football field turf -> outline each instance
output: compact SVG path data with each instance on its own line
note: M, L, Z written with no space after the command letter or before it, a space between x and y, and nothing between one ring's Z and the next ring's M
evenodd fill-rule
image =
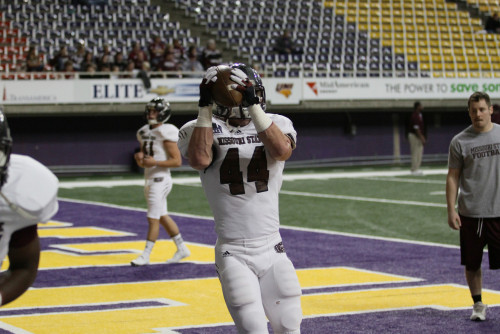
M469 321L471 301L459 261L458 234L446 224L445 187L445 168L426 169L424 176L411 176L405 169L371 169L287 171L280 197L280 208L283 241L288 254L296 268L303 291L302 304L304 316L301 333L497 333L500 326L500 285L497 273L487 270L488 260L484 258L484 282L483 301L490 305L487 322L479 323ZM16 301L0 308L0 333L237 333L225 308L215 270L213 246L216 239L208 205L195 173L173 173L175 185L168 199L169 210L178 224L192 255L180 263L167 265L162 263L173 254L175 247L163 230L152 254L152 265L132 268L129 263L142 251L147 228L142 179L137 176L79 179L61 179L60 210L51 223L40 225L42 252L39 274L32 288Z

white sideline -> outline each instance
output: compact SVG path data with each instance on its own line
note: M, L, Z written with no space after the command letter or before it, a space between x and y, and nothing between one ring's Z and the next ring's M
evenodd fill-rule
M368 171L346 172L314 173L286 173L283 177L284 181L307 180L321 180L339 178L353 178L382 177L411 176L410 172L406 170L382 170L380 171ZM69 181L61 181L59 185L60 188L68 189L90 187L104 187L106 188L118 186L135 186L133 185L144 186L144 178L136 178L138 179L114 180L91 180ZM172 176L174 184L182 184L186 185L193 184L199 184L200 180L198 176L188 177L175 177L175 172ZM422 171L424 175L441 175L447 173L447 169L431 169Z

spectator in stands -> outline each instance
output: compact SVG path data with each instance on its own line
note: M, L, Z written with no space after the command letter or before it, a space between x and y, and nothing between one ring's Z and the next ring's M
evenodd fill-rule
M107 72L109 72L114 61L110 54L103 54L103 56L99 59L98 66L98 71Z
M165 54L164 58L159 68L163 71L176 72L180 70L180 64L176 61L174 53L170 52ZM177 74L168 74L167 77L178 77L181 75Z
M182 63L185 59L185 50L181 43L179 39L178 40L177 38L173 40L173 49L172 49L175 58L178 63Z
M130 61L134 61L135 65L135 68L140 70L143 66L143 62L148 60L147 54L146 53L142 48L139 41L135 41L132 48L128 56L128 60Z
M80 65L80 69L81 71L90 72L89 68L92 67L94 70L97 69L97 65L94 58L93 52L89 50L87 50L83 60Z
M127 62L124 58L124 57L123 53L121 49L118 49L114 56L113 66L117 66L120 72L125 70L127 66Z
M423 106L420 102L414 102L414 110L410 118L408 138L410 144L411 158L411 171L413 175L422 175L420 168L422 160L423 152L423 148L426 143L425 128L423 116L422 114Z
M57 71L64 71L66 61L70 60L70 55L69 57L68 49L66 45L63 45L55 56L51 61L50 64Z
M216 66L222 63L223 62L222 57L222 53L221 51L217 49L217 47L216 43L214 39L209 39L205 48L203 49L201 57L201 62L204 67L205 70L212 66Z
M284 55L299 54L303 53L301 48L296 46L294 41L289 31L285 29L282 35L276 39L276 41L274 46L274 50L277 54Z
M290 32L288 30L284 30L283 35L276 39L274 50L279 54L288 55L293 53L294 51L294 43L291 36Z
M161 65L162 60L163 62L166 46L166 44L161 40L161 36L159 34L155 34L152 41L149 45L148 48L150 60L150 63L153 70L158 70Z
M485 26L485 30L489 33L500 33L500 21L499 14L495 12L492 16L489 16L486 22Z
M65 62L63 71L65 72L65 75L64 75L66 79L72 79L76 76L74 74L70 74L75 72L73 65L73 61L68 59L66 62Z
M40 56L37 51L37 50L36 46L32 45L31 47L30 45L28 52L26 56L26 71L29 72L38 72L43 71L44 67L44 65Z
M75 52L71 55L71 59L73 62L74 69L77 71L81 71L81 65L85 57L85 55L87 51L85 47L85 42L83 39L79 39L77 43Z
M191 72L202 72L198 75L194 74L183 75L186 77L202 77L204 69L202 64L199 62L198 58L198 54L196 46L193 45L189 47L187 54L187 58L188 59L183 62L181 67L182 71Z

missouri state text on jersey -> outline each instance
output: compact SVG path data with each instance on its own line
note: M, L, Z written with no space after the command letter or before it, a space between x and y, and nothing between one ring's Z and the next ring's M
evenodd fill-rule
M200 173L200 178L209 203L214 215L218 235L226 239L255 238L271 234L278 231L279 223L279 213L276 205L282 182L282 171L286 162L276 160L267 153L264 146L259 139L253 123L239 127L232 127L222 120L214 117L212 121L213 135L213 156L211 165ZM286 117L275 114L268 114L272 120L292 141L294 146L296 140L296 132L291 121ZM190 138L197 121L191 121L183 126L180 131L178 145L182 154L186 157ZM252 198L253 204L247 206L248 198Z

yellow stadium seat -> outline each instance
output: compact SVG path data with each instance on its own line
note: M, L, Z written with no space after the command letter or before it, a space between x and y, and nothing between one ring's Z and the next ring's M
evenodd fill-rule
M445 73L445 77L448 78L454 78L456 77L456 73L453 71L446 71Z
M479 64L477 63L470 62L469 61L468 66L469 71L478 71L479 69Z
M428 55L422 54L420 55L419 56L419 62L428 63L430 62L430 56Z
M463 62L457 62L456 65L456 69L459 71L467 71L468 68L467 63Z
M456 68L454 63L444 63L444 69L447 71L455 71Z
M442 48L441 51L443 55L452 55L453 53L453 49L452 47L448 47L446 48Z
M420 63L419 66L422 71L426 71L430 70L430 63Z
M418 62L418 56L416 55L407 55L406 57L408 62Z
M435 71L442 71L443 69L443 64L441 63L432 63L432 69Z
M461 72L457 72L457 77L462 78L467 78L469 77L469 73L466 71L459 71Z

